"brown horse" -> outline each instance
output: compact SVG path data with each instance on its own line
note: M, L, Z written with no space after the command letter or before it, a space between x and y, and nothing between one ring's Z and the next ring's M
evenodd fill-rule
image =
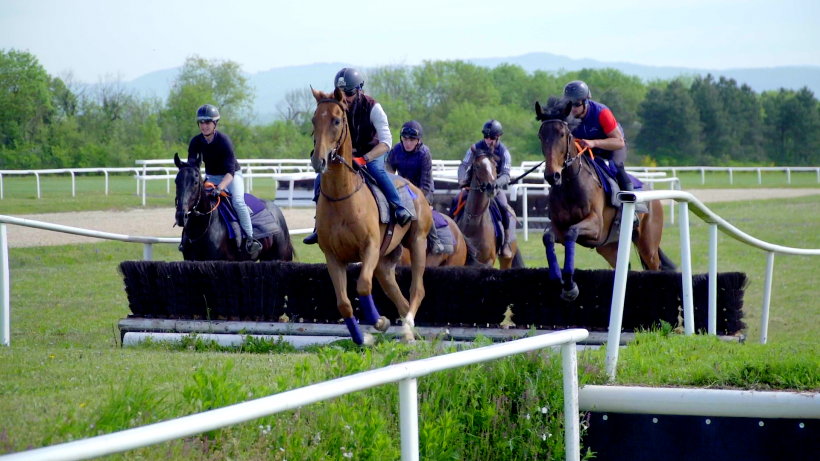
M456 216L456 221L469 245L476 250L475 260L482 264L493 266L498 258L500 269L507 269L513 267L524 267L522 256L515 241L511 243L512 258L505 258L499 255L497 249L495 231L490 210L490 204L494 199L498 189L496 185L496 161L489 151L476 151L470 168L471 174L471 180L469 188L466 192L466 197L464 207ZM501 210L502 214L508 210Z
M551 185L548 201L550 223L544 234L543 241L546 249L551 280L562 280L562 298L570 302L577 297L579 290L573 279L575 243L594 249L615 268L617 257L619 227L612 224L619 216L619 210L606 199L602 183L589 156L583 155L571 132L581 121L571 116L571 102L551 97L547 107L543 109L537 101L535 106L536 118L542 122L538 133L545 161L545 179ZM663 226L663 209L659 201L648 202L648 212L639 214L638 223L633 232L632 239L638 250L644 269L673 271L677 268L660 249ZM560 272L554 249L555 240L565 246L565 264Z
M336 292L337 306L356 344L372 344L373 337L366 329L363 337L356 320L346 289L347 264L357 262L362 263L357 285L360 303L365 315L364 323L374 325L379 331L386 331L391 322L379 315L372 298L372 279L374 274L385 293L395 304L403 320L403 340L411 343L414 339L412 329L415 315L424 296L423 279L427 233L432 223L431 209L422 192L412 184L408 184L415 196L414 204L417 218L405 227L396 225L389 243L382 242L388 226L380 223L377 203L367 187L363 187L364 176L353 168L352 144L347 114L347 106L342 92L337 88L332 95L312 90L318 105L312 119L315 147L310 160L314 170L321 175L321 191L316 210L316 222L319 246L325 255L330 276ZM401 256L402 245L410 250L412 279L409 304L402 294L396 280L395 268Z
M452 254L431 254L428 249L426 256L426 267L451 266L463 266L467 265L469 253L467 243L461 231L456 223L448 216L442 214L442 217L447 221L448 226L454 237L454 248ZM410 251L406 248L403 249L400 265L407 266L411 265Z

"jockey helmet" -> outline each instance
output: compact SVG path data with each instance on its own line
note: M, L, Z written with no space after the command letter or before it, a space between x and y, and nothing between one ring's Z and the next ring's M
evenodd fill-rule
M502 135L503 131L501 123L495 119L491 119L486 122L483 126L482 130L482 134L486 137L493 137Z
M215 123L220 119L220 115L218 109L213 105L209 104L205 104L200 107L197 111L196 118L198 122L203 122L212 121Z
M364 85L364 79L361 73L357 70L353 68L342 68L336 75L334 79L334 86L342 90L347 95L351 95L355 94L356 90L362 90Z
M423 131L420 123L414 120L412 120L405 123L402 127L400 134L401 137L409 138L414 139L421 139L423 136Z
M564 88L564 97L569 99L576 108L586 104L591 95L590 89L586 83L579 80L568 82Z

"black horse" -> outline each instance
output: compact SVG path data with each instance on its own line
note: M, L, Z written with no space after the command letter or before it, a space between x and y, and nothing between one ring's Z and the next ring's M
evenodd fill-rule
M183 228L183 256L186 261L205 261L212 260L245 261L252 260L246 250L237 248L236 240L229 237L229 229L217 210L219 199L206 191L200 172L201 157L193 164L180 161L179 156L175 153L174 161L179 170L175 180L176 188L176 224ZM264 200L266 207L271 213L278 227L272 235L258 240L263 245L257 259L262 260L279 260L292 261L295 255L286 222L281 211L273 202Z

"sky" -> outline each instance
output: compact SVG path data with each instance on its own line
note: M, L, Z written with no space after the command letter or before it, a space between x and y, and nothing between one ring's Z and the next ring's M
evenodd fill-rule
M50 75L59 76L70 70L78 81L95 82L112 75L128 81L154 71L178 67L190 56L238 62L246 73L254 73L274 68L325 62L347 62L366 67L395 64L417 64L425 60L462 59L516 56L532 52L548 52L573 58L648 65L716 69L809 65L820 66L820 0L687 0L679 1L609 0L462 1L280 0L139 0L0 0L0 49L26 50L35 55Z

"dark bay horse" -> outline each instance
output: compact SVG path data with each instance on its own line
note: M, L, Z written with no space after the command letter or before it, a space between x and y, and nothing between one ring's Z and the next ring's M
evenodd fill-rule
M385 293L395 304L403 320L403 342L413 342L414 318L424 296L423 280L427 234L433 220L430 207L422 192L410 183L407 187L415 194L414 205L417 218L404 227L396 225L389 243L384 242L388 225L380 223L378 206L372 194L364 184L364 176L353 168L352 144L347 115L347 106L342 92L337 88L333 94L312 90L318 105L312 119L315 145L310 159L314 170L321 175L321 193L317 203L316 220L318 243L326 258L328 269L336 294L337 306L356 344L373 344L373 336L365 330L363 335L354 316L352 306L347 294L347 265L356 262L362 263L357 285L360 302L365 318L363 322L385 332L390 325L389 320L378 314L371 293L374 274ZM402 294L396 280L395 268L401 256L403 246L410 250L412 277L409 302Z
M235 239L229 238L228 227L217 209L219 200L228 200L227 197L215 197L208 193L200 173L201 157L193 164L181 161L176 153L174 160L179 171L175 179L176 189L176 225L183 227L185 242L183 249L183 256L186 261L210 261L214 260L237 261L247 261L252 260L246 250L238 250ZM280 209L272 202L263 200L277 222L280 231L259 240L263 247L258 256L258 260L293 260L294 251L285 219Z
M546 249L551 280L562 280L562 298L567 301L573 301L580 291L573 280L575 243L594 249L615 268L617 257L619 227L612 224L620 211L606 199L602 183L595 170L590 157L582 153L571 132L581 121L571 116L571 102L551 97L546 108L542 108L537 101L535 106L536 118L542 122L538 133L545 161L545 178L550 185L548 204L551 221L542 238ZM660 249L663 226L663 209L660 201L648 202L648 213L640 213L638 224L632 234L632 240L638 250L643 268L653 270L675 271L676 267ZM555 241L565 246L564 270L560 270L554 248Z
M463 234L456 223L448 216L442 214L442 217L447 221L449 230L453 233L454 239L454 251L450 254L431 254L429 247L426 256L426 267L451 266L463 266L468 265L468 256L470 256L468 246ZM404 248L401 259L400 264L408 267L411 263L410 253L409 249Z
M504 258L498 254L496 242L496 233L490 210L490 205L499 189L496 186L496 160L489 151L477 151L470 167L471 179L462 210L457 214L456 221L469 245L476 250L475 260L482 264L493 266L498 258L500 269L524 267L523 258L517 246L517 240L511 243L512 258ZM508 210L501 210L502 214Z

